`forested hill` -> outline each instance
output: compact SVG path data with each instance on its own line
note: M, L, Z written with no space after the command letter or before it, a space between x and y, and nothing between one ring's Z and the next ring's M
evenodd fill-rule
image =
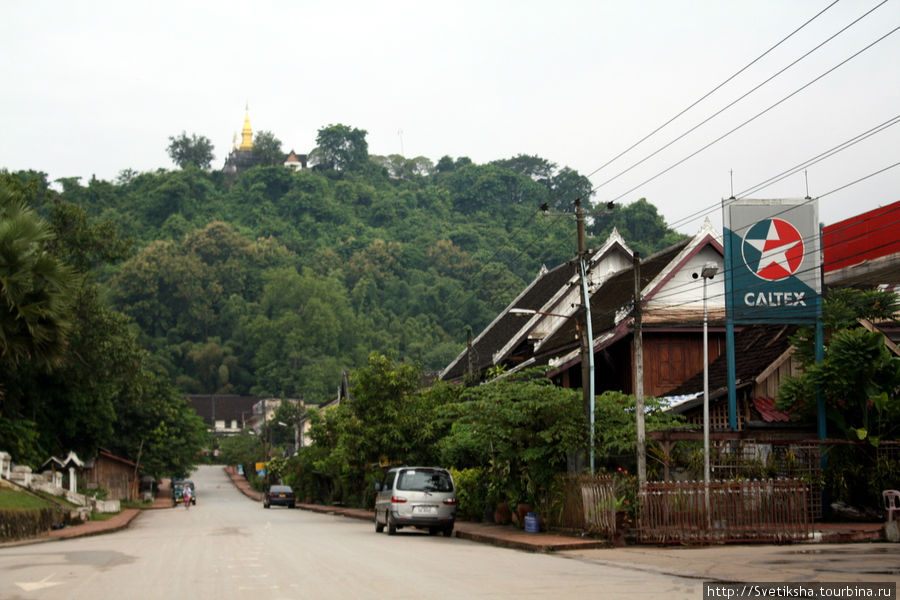
M40 174L12 173L22 180L41 177L40 188L53 204L82 207L94 223L111 222L118 234L134 241L129 258L95 269L103 296L116 309L128 315L140 329L137 337L183 393L230 393L302 397L310 403L328 399L338 384L340 371L360 366L372 350L419 363L425 369L442 369L464 347L467 326L477 332L546 265L550 268L574 256L575 220L554 212L571 210L574 199L590 197L590 181L571 169L528 155L481 165L464 158L443 158L435 165L423 158L369 156L363 148L348 160L331 160L321 145L312 156L315 167L296 171L280 166L255 166L232 177L182 161L183 169L138 173L124 170L116 181L64 179L58 198ZM592 220L589 245L601 242L614 225L632 247L646 255L677 240L650 203L643 200L606 210ZM550 216L539 211L544 202L552 209Z

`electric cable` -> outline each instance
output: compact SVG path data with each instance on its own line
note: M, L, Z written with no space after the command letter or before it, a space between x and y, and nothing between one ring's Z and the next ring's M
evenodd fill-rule
M587 175L588 179L620 158L683 115L720 89L781 45L837 4L839 0L834 0L833 2L767 50L702 96L687 107L620 153Z
M877 44L896 32L900 27L898 26L832 67L781 99L705 145L661 171L619 195L608 201L615 202L628 195L641 187L663 175L714 145L772 110L860 55L869 50Z
M749 96L818 50L884 4L887 0L883 1L795 60L731 102L651 153L612 177L594 187L594 191L617 179L674 144Z

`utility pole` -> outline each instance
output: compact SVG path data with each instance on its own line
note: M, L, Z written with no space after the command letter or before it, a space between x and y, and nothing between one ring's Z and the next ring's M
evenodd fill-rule
M580 339L582 392L583 398L583 409L589 425L590 449L589 447L590 473L594 474L595 403L594 359L590 293L587 282L587 256L585 226L585 217L589 214L600 214L586 212L582 206L582 202L579 198L574 201L577 230L577 253L578 263L576 270L581 282L581 298L583 309L582 315L575 317ZM606 211L611 211L614 207L614 202L609 202L606 206ZM546 214L549 208L546 203L540 207ZM581 457L579 457L579 471L581 467Z
M467 376L468 380L467 385L472 385L474 380L474 368L473 345L473 337L471 327L466 327L467 339Z
M634 283L633 313L634 319L633 345L634 351L634 393L635 397L637 461L638 479L639 486L646 483L646 439L644 416L643 382L644 378L643 369L642 334L642 310L640 272L640 256L639 252L634 252L633 259Z
M575 209L577 228L578 256L582 298L584 323L581 329L581 363L583 406L589 426L589 466L590 474L594 475L595 449L594 451L595 427L594 368L592 322L590 306L591 299L587 283L586 249L585 238L585 212L581 205L580 198L575 203Z

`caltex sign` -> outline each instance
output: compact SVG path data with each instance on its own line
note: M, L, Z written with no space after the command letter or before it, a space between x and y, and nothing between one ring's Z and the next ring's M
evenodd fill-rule
M734 323L797 323L814 321L818 313L821 289L820 250L817 201L813 199L791 200L729 200L724 201L724 232L726 267L726 307Z

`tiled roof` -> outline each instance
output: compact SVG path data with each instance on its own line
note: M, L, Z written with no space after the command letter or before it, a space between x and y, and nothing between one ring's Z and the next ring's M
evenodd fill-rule
M507 343L525 324L525 320L519 315L503 311L479 336L473 343L472 361L474 368L477 372L493 365L493 353ZM573 264L565 263L539 275L520 297L513 303L516 308L539 310L571 279L575 272ZM468 349L462 351L456 359L440 376L445 380L454 380L463 377L467 368L468 360Z

